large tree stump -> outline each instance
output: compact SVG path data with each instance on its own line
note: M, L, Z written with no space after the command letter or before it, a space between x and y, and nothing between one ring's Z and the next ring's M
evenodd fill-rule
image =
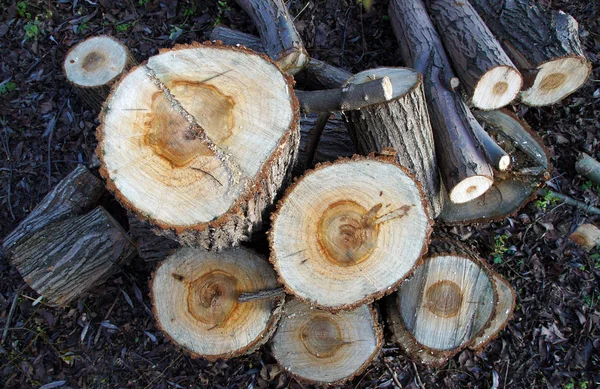
M451 201L455 203L464 203L483 195L493 184L493 173L475 139L471 127L476 122L460 95L454 91L458 84L439 37L427 13L423 0L392 0L390 4L389 12L394 32L400 43L402 54L407 64L423 74L425 95L427 100L440 171Z
M441 211L443 202L441 185L430 121L424 95L421 76L415 70L404 68L379 68L364 71L357 74L348 80L348 84L361 83L371 79L387 76L392 80L393 97L390 101L380 104L374 104L359 110L347 111L343 113L348 129L357 148L362 154L368 154L374 152L379 152L386 147L393 147L397 152L397 162L411 173L421 184L426 195L430 211L433 218L437 217Z
M416 268L412 276L401 284L397 293L387 306L391 327L396 340L409 356L424 363L439 366L467 345L487 327L494 314L498 299L491 273L481 261L473 257L450 240L439 241L435 239L430 246L432 252L420 266Z
M369 306L363 305L351 311L346 311L334 314L314 308L294 298L285 304L281 322L271 342L273 355L285 370L303 381L315 384L340 384L360 374L379 353L383 341L383 337L375 311Z
M135 59L124 45L114 38L107 36L99 36L89 38L79 43L68 51L63 66L66 77L80 97L84 99L92 108L99 110L108 96L112 85L136 63Z
M294 162L299 142L297 101L292 93L291 79L282 74L277 66L265 57L245 49L214 45L194 45L175 46L149 59L147 63L131 71L117 86L107 101L98 131L99 144L96 152L102 161L101 173L106 179L108 188L123 205L141 218L162 229L162 233L184 244L219 249L231 246L248 239L252 231L261 225L265 209L271 205Z
M304 47L287 9L286 6L282 0L235 0L250 17L258 29L262 44L267 54L280 66L282 70L288 74L294 74L301 70L308 63L309 57Z
M579 38L578 23L569 15L561 11L553 11L529 0L471 0L472 4L479 14L502 44L507 53L523 74L525 81L524 90L521 94L521 100L526 104L534 106L550 105L559 101L581 87L587 80L591 72L591 66L583 53Z
M193 355L212 360L220 358L230 358L252 352L269 340L279 320L283 299L266 299L243 302L237 300L242 293L251 293L278 288L276 274L265 259L248 249L240 248L219 253L209 252L204 250L184 247L178 250L171 256L156 270L151 283L151 294L155 316L158 325L166 335Z
M102 180L93 175L85 166L80 165L56 185L21 223L8 235L4 238L3 245L4 251L9 252L20 243L53 223L84 214L95 207L105 190Z
M491 32L467 0L459 2L452 0L431 0L429 4L430 15L435 24L449 56L469 97L469 103L477 108L485 110L497 109L503 107L516 98L521 88L523 80L521 75Z
M415 265L426 249L432 222L428 215L423 192L411 176L395 163L395 156L366 158L357 156L351 160L341 159L332 164L323 164L308 172L287 190L272 218L273 223L270 235L271 259L287 291L315 306L329 310L351 309L392 292Z
M45 298L48 302L64 306L82 293L104 280L118 269L118 265L135 255L135 247L121 226L102 207L98 207L86 215L71 218L45 226L11 249L10 256L12 262L29 286Z

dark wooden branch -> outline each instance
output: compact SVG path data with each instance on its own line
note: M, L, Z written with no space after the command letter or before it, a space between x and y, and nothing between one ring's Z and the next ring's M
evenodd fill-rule
M600 162L599 162L590 156L584 153L580 153L577 161L575 165L575 168L578 173L584 176L596 184L600 185Z
M511 158L494 140L476 120L471 125L473 133L480 144L488 161L492 167L498 170L503 171L507 170L511 164Z

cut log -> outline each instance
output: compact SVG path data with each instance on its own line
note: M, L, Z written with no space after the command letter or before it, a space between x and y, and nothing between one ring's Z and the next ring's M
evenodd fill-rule
M513 171L500 174L496 174L496 181L490 190L479 198L463 204L455 204L449 201L445 203L439 219L449 224L460 224L502 220L514 214L535 197L537 189L546 178L547 173L551 168L548 155L542 141L530 128L526 123L507 110L499 110L497 111L476 111L477 118L490 132L494 131L505 137L510 147L514 148Z
M96 207L101 196L105 191L102 180L93 175L85 166L80 165L57 184L22 222L3 241L3 250L9 252L22 241L52 224L72 217L81 215Z
M470 127L473 123L471 113L459 94L454 91L457 85L456 79L439 37L427 13L423 0L392 0L390 4L389 12L394 32L400 43L402 54L407 64L423 74L425 95L427 100L439 166L443 181L449 193L450 200L454 203L465 203L482 195L493 185L493 175L492 170L481 151Z
M299 142L297 101L292 94L291 79L282 74L276 65L266 58L245 49L216 45L192 45L175 47L149 59L145 65L136 68L123 78L107 101L97 134L99 141L97 153L102 161L101 173L107 179L107 186L119 201L141 219L159 227L163 234L183 244L219 249L229 247L249 238L252 231L261 226L265 209L270 206L291 169L297 153Z
M150 224L142 221L130 213L128 215L129 229L129 233L133 241L135 242L139 257L143 260L148 262L155 261L161 261L173 253L176 249L180 247L179 243L166 237L154 233L154 230Z
M393 98L387 103L371 105L360 110L348 111L343 114L352 138L359 152L365 155L374 152L379 152L386 147L393 147L397 152L397 162L411 173L421 183L427 198L432 217L436 218L441 211L443 202L441 184L434 146L433 135L429 118L422 85L422 77L415 70L404 68L380 68L360 72L348 80L349 84L361 83L371 79L377 79L383 77L389 77L393 82Z
M272 218L273 223L270 233L271 260L288 292L311 304L327 310L351 309L392 292L415 265L426 249L432 223L427 211L423 192L411 176L395 163L395 155L385 157L356 157L351 160L341 159L332 164L323 164L308 172L287 190Z
M472 4L489 28L500 41L507 53L521 71L525 79L525 89L521 94L521 100L526 104L533 106L540 106L554 104L581 87L586 81L591 73L591 65L583 53L579 38L578 23L569 15L561 11L553 11L529 0L471 0Z
M576 162L575 166L575 170L580 174L584 176L590 180L595 184L600 185L600 162L599 162L590 156L584 153L580 153Z
M573 241L579 245L583 246L587 251L593 250L596 246L600 246L600 229L594 225L589 223L587 224L582 224L571 234L569 238Z
M363 80L363 82L354 84L347 84L343 87L338 89L330 89L315 91L306 91L296 90L295 92L300 104L300 110L305 113L314 112L328 112L354 110L358 110L369 105L385 103L392 98L393 88L392 83L389 77L384 76L373 80Z
M314 308L296 299L286 303L280 324L271 342L273 355L284 369L299 379L314 384L340 384L351 379L362 372L380 352L383 339L376 312L369 306L363 305L353 310L334 314Z
M114 38L107 36L95 36L87 39L79 43L68 51L63 64L65 74L67 79L73 86L78 95L83 99L94 109L99 111L110 92L111 86L136 63L135 59L124 45Z
M265 49L265 51L281 68L286 74L294 74L304 68L309 61L309 57L304 47L283 0L236 0L239 6L249 15L257 29L261 38L262 45Z
M479 123L474 122L471 127L473 130L473 134L483 149L484 153L489 164L495 169L502 171L506 171L511 165L511 158L494 140L484 129Z
M340 88L352 74L349 72L313 58L311 58L302 72L295 74L296 82L306 89L312 90ZM260 38L222 26L216 26L210 34L210 39L215 41L219 40L228 45L242 45L258 52L266 52L261 42Z
M213 360L238 356L255 351L270 338L275 329L280 316L283 299L262 299L242 303L237 300L242 293L251 293L278 288L276 274L265 259L248 249L242 248L216 253L199 248L184 247L179 249L156 270L151 283L151 296L157 324L168 337L193 355Z
M102 207L98 207L86 215L74 217L49 225L27 237L11 250L10 255L12 262L29 286L45 298L47 302L63 306L67 304L83 293L104 280L118 269L118 265L136 255L135 247L121 226Z
M493 340L498 336L501 331L505 328L513 314L516 304L516 294L511 285L498 274L494 272L491 272L493 281L498 295L498 300L494 312L493 318L483 332L470 343L469 348L478 351L482 350Z
M452 0L431 0L429 4L430 15L437 27L446 50L451 60L469 99L469 104L483 110L489 110L498 109L508 104L517 97L523 83L522 77L489 29L482 20L467 0L458 1Z
M448 241L431 241L432 252L420 266L416 268L411 278L403 282L388 309L391 319L391 327L400 346L413 358L427 364L440 365L470 343L475 338L480 335L492 319L498 298L491 274L483 262L469 255L455 243Z

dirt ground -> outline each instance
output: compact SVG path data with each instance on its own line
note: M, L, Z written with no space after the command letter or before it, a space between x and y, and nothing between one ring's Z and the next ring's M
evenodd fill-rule
M0 3L0 238L17 225L56 183L78 164L90 163L96 144L97 113L91 110L77 97L63 75L62 62L67 49L86 37L101 34L113 35L126 44L139 62L175 44L206 40L212 27L219 23L247 32L256 33L248 18L232 1L85 0L27 1ZM600 221L568 205L539 198L503 222L450 229L457 239L467 239L514 287L518 294L515 316L501 335L479 354L463 350L442 369L431 369L411 362L390 341L366 372L348 383L348 387L394 387L393 373L403 388L533 388L589 389L600 385L600 253L586 253L566 238L580 223ZM158 332L149 308L148 279L156 263L133 262L98 288L63 310L50 307L43 302L33 305L38 295L25 285L17 271L2 256L0 264L0 386L7 388L231 388L293 388L308 387L280 370L266 347L247 357L213 363L189 357ZM593 63L593 74L584 87L555 106L541 108L513 107L540 134L549 150L554 169L546 186L573 198L600 207L600 187L592 185L574 171L575 156L581 151L600 157L600 2L545 0L554 7L563 9L578 18L586 54ZM290 11L311 55L354 72L378 66L401 66L400 51L389 22L386 0L375 0L369 13L354 1L289 0ZM14 301L14 313L6 322Z

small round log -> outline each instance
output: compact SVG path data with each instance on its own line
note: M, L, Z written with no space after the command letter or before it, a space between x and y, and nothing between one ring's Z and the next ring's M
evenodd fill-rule
M230 358L252 352L257 349L270 338L279 320L283 299L264 299L247 302L238 302L239 296L243 293L251 293L278 288L276 275L265 259L248 249L242 248L216 253L198 249L184 247L179 249L156 270L151 283L151 296L157 324L166 335L193 355L211 360Z
M284 369L299 379L315 384L340 384L361 373L379 353L383 341L383 337L376 313L370 306L363 305L353 310L334 314L314 308L294 298L285 304L281 322L271 342L273 355Z
M533 106L541 106L554 104L581 87L591 74L591 65L584 55L579 38L579 27L577 21L566 13L549 9L538 3L527 0L470 0L473 6L503 46L506 52L521 71L525 79L524 89L521 93L521 100L526 104Z
M67 79L73 86L78 94L93 108L99 110L109 94L111 86L136 63L135 59L124 45L114 38L107 36L95 36L87 39L79 43L68 51L63 64L65 74Z
M580 226L568 237L573 241L579 245L583 246L588 252L597 246L600 246L600 229L594 225L587 223Z
M443 202L440 176L438 168L432 130L425 99L422 83L422 77L415 70L404 68L379 68L360 72L348 80L349 85L364 83L369 80L387 77L392 80L393 95L389 102L373 104L359 110L348 111L343 114L350 134L359 152L365 155L374 152L379 152L386 147L393 147L397 152L397 162L411 173L422 185L427 198L432 217L436 218L441 211Z
M291 79L283 74L276 65L265 57L245 49L212 44L204 45L195 44L175 47L149 59L147 63L132 70L117 86L107 101L100 122L97 153L102 162L101 172L107 181L107 187L125 207L162 230L163 234L183 244L219 249L237 245L240 241L247 240L254 229L261 227L264 211L272 202L291 169L297 153L299 138L297 101L292 93Z
M435 23L445 47L446 51L451 59L469 98L469 103L482 110L490 110L502 108L516 98L523 84L523 78L491 32L467 0L459 2L452 0L434 0L429 2L429 11L432 19Z
M498 274L494 272L491 272L493 281L498 295L498 300L494 312L493 318L481 334L473 339L468 348L478 351L482 350L493 340L498 336L501 331L505 328L513 314L516 304L516 294L512 286Z
M488 325L493 316L498 297L490 272L482 262L468 254L459 246L451 241L433 241L431 245L432 253L414 272L412 276L401 284L392 304L388 305L388 310L397 318L393 322L392 330L400 344L411 357L428 364L440 365L470 343L475 337L479 336Z
M590 180L595 184L600 185L600 162L599 162L590 156L584 153L580 153L576 162L575 166L575 170L580 174L584 176Z
M354 308L392 292L415 265L426 249L432 223L428 214L423 192L411 176L395 163L393 155L386 157L355 157L351 160L341 159L332 164L323 164L308 172L287 190L272 218L273 223L270 233L271 259L287 291L315 306L332 311Z

